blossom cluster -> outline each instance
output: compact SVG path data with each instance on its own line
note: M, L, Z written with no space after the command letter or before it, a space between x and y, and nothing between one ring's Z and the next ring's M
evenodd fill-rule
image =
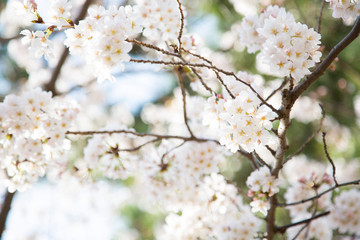
M334 204L331 208L331 212L330 219L331 225L334 229L338 229L339 233L348 233L358 235L360 234L360 210L359 212L360 206L360 191L356 189L352 189L348 191L343 191L340 195L335 197Z
M32 0L25 0L22 2L19 1L15 2L15 7L19 15L22 15L28 18L33 22L44 24L45 22L51 26L45 30L47 31L37 31L23 30L20 34L24 35L26 36L22 39L22 43L27 46L34 56L34 57L39 58L44 55L47 60L53 57L53 42L48 39L55 27L60 30L64 27L71 27L70 23L71 11L72 7L71 3L66 0L53 0L49 1L50 6L49 13L49 19L43 19L39 14L37 10L37 4Z
M225 146L233 152L235 152L242 149L250 153L260 145L264 146L272 143L272 137L269 131L272 127L271 121L276 117L275 113L270 110L267 106L261 105L261 101L253 91L246 89L242 83L238 82L230 88L237 97L233 98L230 97L225 99L222 95L213 96L208 99L208 103L205 109L203 123L213 129L217 129L220 136L220 143Z
M101 135L97 135L90 139L87 145L84 150L84 160L90 172L99 173L103 176L112 179L125 179L129 177L133 173L134 167L134 163L131 161L134 160L134 156L128 152L122 150L133 148L132 137L128 135L120 134L103 134ZM114 128L115 129L127 129L124 127ZM106 128L108 130L114 129L112 128Z
M340 0L342 1L336 0L327 0L325 1L330 3L330 6L333 11L332 17L337 18L342 18L345 23L353 23L356 18L356 17L360 15L360 1L356 0Z
M65 139L65 133L70 127L78 111L77 107L74 103L66 101L60 101L51 97L51 93L42 91L39 87L35 89L27 92L21 96L9 95L5 97L4 102L0 103L0 154L3 159L0 167L6 171L8 177L5 182L10 191L23 190L30 184L34 182L40 177L44 176L49 167L57 165L57 169L66 162L65 151L70 148L70 142Z
M328 189L333 184L333 180L327 172L325 165L318 163L310 163L307 159L299 158L295 158L293 161L288 163L288 166L285 166L284 173L287 175L293 175L287 179L292 185L288 187L284 196L287 203L291 203L300 201L314 196ZM313 215L315 210L318 212L330 210L331 206L331 193L327 193L316 199L316 201L309 201L287 207L289 211L292 222L297 222L309 218ZM329 225L329 216L311 221L309 225L308 231L302 231L299 236L302 239L332 239L332 229L328 227ZM298 234L303 225L298 226L293 228L289 228L287 231L289 238L293 238ZM303 169L307 169L306 173L300 170ZM295 174L293 173L295 169L299 172Z
M326 173L320 175L313 173L300 177L298 181L288 188L284 198L289 202L294 202L314 196L317 192L321 192L325 190L330 187L331 180L329 175ZM311 215L309 211L313 203L311 202L307 202L289 207L290 214L293 218L301 216L304 217ZM327 209L331 204L330 200L331 194L326 194L318 199L318 205L319 209Z
M201 202L195 202L186 206L181 209L181 214L171 213L166 219L166 223L162 231L157 234L158 239L174 239L178 240L185 239L238 239L240 235L242 239L247 240L254 239L257 231L259 231L261 224L261 220L257 219L251 212L248 206L243 205L240 196L237 195L235 187L226 183L223 176L216 174L212 174L204 178L204 183L192 189L192 194L196 193L196 198L201 200Z
M152 1L142 0L136 0L136 8L143 27L144 27L143 34L145 37L153 42L166 42L173 43L177 39L180 29L181 23L181 19L179 7L179 3L175 0L156 0ZM187 14L183 6L182 11L184 15Z
M92 72L100 82L106 79L112 80L116 79L110 74L114 66L124 67L121 63L130 61L129 53L132 48L132 44L127 40L143 32L144 37L153 42L162 42L173 43L178 37L181 25L180 8L183 15L187 13L176 0L162 0L150 1L137 0L133 6L128 5L117 7L113 5L106 9L102 6L90 7L88 11L89 16L75 25L70 19L70 13L72 6L68 0L54 0L50 1L49 20L43 20L37 11L37 6L33 1L26 0L22 3L18 2L18 12L24 15L32 14L36 16L33 22L50 25L44 32L40 31L33 32L26 29L20 33L26 36L22 42L27 45L36 58L45 55L46 59L52 56L52 44L49 37L55 28L59 29L66 28L66 39L64 43L69 49L71 54L75 55L79 55L91 66Z
M240 231L244 231L244 239L252 239L262 222L254 217L248 207L241 204L242 200L234 186L227 183L223 176L217 174L219 163L224 160L219 146L211 142L189 142L184 144L162 140L159 146L147 144L140 149L135 156L123 149L129 149L140 144L133 138L129 140L129 135L119 134L110 134L112 135L96 136L90 140L88 146L84 149L88 169L96 174L115 179L125 179L133 175L136 180L134 190L141 196L140 205L154 209L154 205L160 205L162 209L169 211L165 226L157 234L157 239L195 239L201 237L205 239L215 236L222 239L232 239ZM142 142L152 141L152 137L145 137Z
M74 29L69 29L65 31L67 37L64 43L69 49L71 54L82 56L92 67L93 74L98 77L98 81L100 82L106 79L115 80L111 73L112 68L120 63L130 61L129 51L132 49L132 44L126 41L127 38L141 32L141 29L138 18L133 8L129 6L117 8L113 6L106 10L103 6L99 6L97 7L92 7L88 9L89 16L79 22L79 24L74 26Z
M251 173L246 182L247 186L249 187L249 191L248 196L254 199L250 204L253 212L260 212L265 215L267 215L267 211L270 207L268 200L268 198L279 192L279 187L280 181L271 175L269 168L266 165L256 170Z
M273 74L282 77L289 76L298 81L306 75L310 73L309 68L313 67L316 63L320 61L321 53L319 47L321 35L311 28L310 29L304 24L296 22L292 14L285 11L285 9L277 6L269 6L265 11L258 16L249 16L244 18L239 29L240 39L241 43L245 45L250 53L260 50L259 59L270 67Z
M136 156L123 149L130 149L139 144L135 139L129 139L129 135L119 134L110 134L112 135L96 136L90 140L88 146L84 149L86 166L94 173L114 179L125 179L133 175L136 180L134 187L142 199L140 204L144 207L148 206L152 208L157 205L169 212L165 225L157 234L158 239L194 239L201 238L205 239L213 237L220 239L233 239L241 232L244 239L252 239L260 227L261 221L254 216L248 207L242 204L242 200L234 186L226 182L225 178L219 174L219 165L224 159L219 146L211 142L188 142L184 144L164 140L157 146L148 144L141 148ZM143 141L151 141L151 137L146 137Z
M31 31L26 29L22 31L21 30L20 34L25 36L21 39L22 44L23 44L28 47L28 48L34 57L39 58L43 56L45 57L45 59L49 60L49 58L53 57L53 42L49 40L47 34L42 31Z

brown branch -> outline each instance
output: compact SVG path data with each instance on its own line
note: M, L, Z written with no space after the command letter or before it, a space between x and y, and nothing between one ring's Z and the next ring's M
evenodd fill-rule
M210 69L215 70L224 74L230 76L234 77L237 81L239 81L245 85L250 88L250 90L254 92L262 103L263 104L269 107L272 111L276 113L280 116L281 112L265 101L257 91L250 84L236 76L236 74L232 72L226 71L217 67L213 65L211 61L197 54L195 54L190 51L185 51L195 56L196 56L205 61L209 63L211 65L203 64L199 64L189 63L184 60L180 55L172 53L171 54L165 53L169 51L167 51L159 48L150 44L145 44L144 46L148 47L161 52L165 54L171 55L177 57L178 57L184 62L166 61L152 60L134 59L130 59L130 62L141 63L161 64L166 65L182 66L195 67L202 67Z
M69 55L69 52L67 48L65 46L63 50L63 51L55 69L54 69L49 82L44 86L44 90L47 91L51 91L55 97L58 93L56 89L56 82L60 74L62 67L64 64L66 60Z
M211 65L203 64L199 64L189 63L184 60L179 54L169 52L165 50L152 45L139 42L137 42L142 44L140 45L156 50L168 55L174 56L179 58L184 62L166 61L156 60L134 59L130 59L130 62L141 63L159 64L168 65L180 66L197 67L201 67L211 69L215 71L220 72L226 75L234 77L236 80L242 83L248 87L249 87L252 92L255 93L258 98L262 103L263 104L269 107L272 111L276 113L280 116L281 112L265 101L257 91L250 84L236 76L236 74L232 72L226 71L217 67L213 65L212 65L211 61L201 56L196 54L196 55L187 50L187 52L194 55L194 56L198 56L202 59L209 63ZM137 43L135 40L134 43Z
M278 178L279 173L283 166L284 157L287 150L288 146L286 135L289 128L291 126L290 115L291 108L289 90L285 88L282 93L282 105L281 107L282 111L282 115L278 117L280 118L280 123L278 129L278 133L279 145L276 151L275 158L276 159L274 168L272 169L271 174L273 177ZM269 208L268 213L266 220L266 226L269 240L273 240L276 233L276 229L275 220L276 209L278 205L277 194L276 194L269 199L270 206L270 210Z
M152 49L156 51L160 52L166 55L174 56L175 57L179 57L179 54L177 53L170 52L164 49L163 49L151 44L142 42L134 39L126 39L125 41L129 42L130 43L134 43L140 46L146 47L147 48Z
M57 64L48 83L44 86L44 90L52 92L54 96L58 95L58 93L56 89L56 82L59 76L60 76L61 70L66 60L69 55L69 51L68 48L64 47L64 48L58 63ZM77 24L82 19L86 16L87 11L93 0L86 0L82 7L81 11L76 19L74 23Z
M326 70L339 54L351 43L359 36L360 30L360 17L358 17L352 29L345 38L342 39L330 52L327 56L317 67L310 75L306 77L306 79L296 86L291 92L291 104L295 104L294 103L299 96L305 92L319 77L323 75Z
M241 148L239 148L238 152L243 156L247 158L250 162L255 170L256 169L258 168L258 167L254 158L254 155L253 154L246 151Z
M271 154L275 157L276 153L276 151L272 149L269 145L264 146L268 149L266 150L269 150ZM277 135L278 135L277 132L273 132Z
M205 58L198 54L192 52L183 48L182 49L183 51L187 53L204 61L210 64L210 66L214 67L213 62L208 59ZM219 81L225 88L231 97L234 99L235 97L224 82L219 73L219 72L213 69L213 71L216 75Z
M7 191L6 191L4 200L2 204L0 216L0 240L5 229L6 222L9 212L11 208L11 204L14 196L16 192L11 193Z
M272 111L276 113L280 116L282 112L276 109L271 105L265 101L255 89L248 83L242 80L238 77L237 77L235 73L223 70L214 66L209 65L205 64L197 64L185 62L168 61L154 60L134 59L130 59L130 62L141 63L160 64L167 65L182 66L199 67L211 69L215 70L222 73L233 77L238 81L249 87L251 91L255 93L259 100L265 105L269 107Z
M325 0L322 0L322 2L319 15L317 22L317 26L316 30L320 35L321 29L321 24L323 12L326 2Z
M348 182L347 182L331 187L328 189L312 197L298 201L289 203L279 203L278 206L280 207L284 207L296 205L304 203L319 198L323 195L332 191L338 188L351 185L359 185L360 183L360 179L352 181Z
M259 169L259 166L255 158L254 154L251 154L252 156L253 157L248 159L250 160L253 170Z
M131 152L140 150L141 148L147 145L161 140L161 139L156 138L154 139L153 139L142 144L138 146L133 148L123 149L118 149L119 152Z
M18 39L19 38L23 36L24 35L19 35L21 34L14 36L13 37L5 38L0 37L0 45L5 45L12 40Z
M223 80L218 72L214 70L215 75L216 73L217 78L219 81L224 87L228 93L231 97L231 98L235 99L235 96L234 95L230 90Z
M287 229L295 226L303 224L308 223L318 218L320 218L328 215L329 213L330 215L330 211L326 211L326 212L321 213L310 218L300 221L286 225L281 226L276 228L277 232L284 233L285 233Z
M274 90L265 100L266 101L267 101L272 97L279 91L283 88L284 88L287 83L288 81L289 83L289 78L285 78L284 80L279 87Z
M178 38L179 48L178 46L179 52L180 56L181 55L182 43L181 39L182 37L184 26L184 14L182 9L182 5L180 1L181 0L177 0L178 6L180 12L181 18L181 22Z
M257 160L264 166L266 166L271 172L272 167L263 160L255 150L253 152L254 157L255 155L256 160Z
M196 67L211 68L213 67L205 64L187 63L187 62L169 61L155 60L139 59L130 59L130 62L141 63L159 64L168 65L181 66L186 67L184 66Z
M214 90L213 90L208 86L200 75L199 72L198 74L195 68L190 68L192 71L197 77L206 90L210 92L213 96L214 95L216 94Z
M186 141L205 142L213 142L220 145L220 143L216 140L212 139L198 138L194 136L188 137L173 135L162 135L151 133L138 133L133 131L127 130L101 130L99 131L67 131L66 134L69 135L87 135L106 134L110 134L108 135L115 134L128 134L133 135L139 137L154 137L160 139L178 139Z
M214 91L208 86L200 75L196 70L194 67L192 67L190 68L193 73L197 76L201 83L204 87L207 90L213 95L217 94L214 92L216 91ZM186 61L182 56L178 56L178 58L180 58L183 62L187 62ZM188 51L184 49L187 52L191 52L189 51Z
M335 186L338 186L339 185L336 178L336 169L333 159L331 158L329 153L328 152L326 141L326 134L324 131L322 134L322 138L324 146L324 149L326 156L330 163L332 167L332 173L333 179L335 183Z
M175 150L179 148L185 144L186 142L187 141L183 141L182 143L170 149L162 155L161 160L161 169L164 171L168 166L168 164L164 162L165 157L170 153Z
M181 74L182 69L175 69L175 71L177 78L179 86L181 90L183 105L183 115L184 121L188 131L193 138L194 135L190 127L188 122L187 111L186 94L184 86L182 80L183 82Z
M325 117L325 111L322 104L319 104L320 107L322 111L322 118L320 122L320 124L318 128L304 143L295 153L285 159L284 164L290 160L295 156L299 154L305 149L309 142L311 142L316 135L320 132L323 126L323 124Z

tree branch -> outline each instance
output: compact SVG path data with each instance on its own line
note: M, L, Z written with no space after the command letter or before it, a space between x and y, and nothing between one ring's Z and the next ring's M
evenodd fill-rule
M335 183L335 186L338 186L339 185L336 178L336 168L334 162L330 156L328 152L326 141L326 134L324 131L322 134L322 138L324 146L324 149L326 156L330 163L332 167L332 171L333 179Z
M289 82L289 78L285 78L279 87L274 90L274 91L264 100L267 101L272 97L276 94L275 93L279 91L284 88L287 83Z
M181 39L182 37L184 26L184 14L182 9L182 5L180 1L181 0L177 0L179 10L181 17L181 23L179 32L178 37L178 41L179 45L178 49L179 55L181 55L182 43Z
M269 107L272 111L276 113L280 116L282 112L276 109L262 98L260 94L248 83L236 76L236 74L232 72L226 71L217 67L205 64L198 64L185 62L169 61L154 60L138 59L130 59L130 62L140 63L161 64L166 65L183 66L198 67L212 69L222 73L226 75L234 77L235 79L250 88L251 91L255 93L259 100L265 105Z
M102 130L100 131L67 131L66 134L69 135L86 135L107 134L128 134L133 135L139 137L154 137L160 140L163 139L178 139L186 141L205 142L213 142L219 144L220 144L217 140L211 139L198 138L194 136L188 137L172 135L162 135L150 133L138 133L133 131L127 130Z
M0 240L2 237L2 235L5 229L6 221L11 208L11 204L14 196L16 192L11 193L7 191L6 190L4 201L2 204L2 206L0 216Z
M321 31L321 24L323 12L326 2L325 0L322 0L322 2L319 15L317 22L317 26L316 30L319 34Z
M24 35L19 35L21 34L14 36L13 37L5 38L0 37L0 45L5 45L12 40L17 39L23 36Z
M175 69L175 71L177 78L179 86L181 90L182 95L183 107L183 115L184 121L188 131L193 138L194 135L189 125L188 121L187 112L186 95L185 89L182 80L183 82L181 74L182 69Z

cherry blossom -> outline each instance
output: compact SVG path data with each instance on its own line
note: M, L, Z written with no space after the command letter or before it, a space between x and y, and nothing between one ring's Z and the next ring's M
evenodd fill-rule
M0 117L0 140L1 144L0 151L5 160L1 162L1 168L6 171L7 175L6 184L11 192L16 190L23 191L40 177L44 176L50 167L57 167L60 172L59 166L66 162L67 158L63 153L71 148L69 140L65 139L65 133L70 127L78 111L77 107L73 102L60 101L51 97L51 93L42 91L39 87L20 96L10 95L5 97L4 102L0 103L1 114Z

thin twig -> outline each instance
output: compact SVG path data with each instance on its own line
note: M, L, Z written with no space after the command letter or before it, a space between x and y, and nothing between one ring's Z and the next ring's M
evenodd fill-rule
M266 166L271 172L272 167L263 160L255 150L254 149L253 153L256 159L257 160L264 166Z
M210 88L205 82L201 76L196 70L195 68L190 68L192 71L197 77L206 90L210 92L213 95L217 94L215 92L215 91Z
M269 145L264 146L269 150L271 154L275 157L276 153L276 151L272 149ZM276 135L278 134L276 133L275 133Z
M182 80L181 72L179 71L183 71L180 69L176 69L175 72L177 76L179 86L181 90L182 95L183 107L183 115L184 121L188 131L193 138L194 135L189 125L188 121L187 112L186 95L185 89Z
M295 226L310 222L318 218L324 217L325 216L331 213L329 212L331 211L328 211L321 213L317 215L307 219L286 225L285 225L278 227L277 228L277 232L284 233L285 233L287 229Z
M142 144L138 146L133 148L123 149L118 149L119 152L131 152L140 150L141 148L147 145L161 140L162 139L156 138L154 139L153 139Z
M214 71L215 75L216 73L217 78L219 81L224 87L228 93L231 97L231 98L235 99L235 96L230 90L221 77L219 73L215 70Z
M178 139L186 141L205 142L213 142L220 145L220 143L216 140L212 139L198 138L194 136L188 137L173 135L162 135L151 133L140 133L128 130L102 130L98 131L67 131L66 134L69 135L89 135L106 134L110 134L108 135L115 134L128 134L133 135L139 137L154 137L160 139Z
M325 0L322 0L322 2L319 15L317 22L317 26L316 30L320 35L321 29L321 24L323 12L326 2Z
M200 67L204 68L213 69L226 75L232 76L238 81L249 87L251 91L255 93L258 98L264 105L268 106L271 110L279 115L283 113L281 112L265 101L257 91L248 83L236 76L236 74L232 72L226 71L222 69L212 66L205 64L198 64L185 62L169 61L154 60L136 59L130 59L130 62L141 63L159 64L166 65L183 66Z
M351 185L359 185L360 183L360 179L352 181L348 182L347 182L331 187L328 189L312 197L298 201L289 203L279 203L278 206L280 207L284 207L296 205L304 203L319 198L323 195L332 191L338 188Z
M223 80L220 75L219 72L213 69L213 71L216 75L219 81L225 88L229 94L233 99L235 98L234 94L230 91L228 87ZM198 54L192 52L183 48L182 50L187 53L204 61L210 64L210 66L213 66L214 68L213 62Z
M163 154L161 158L161 169L164 170L167 166L166 162L165 164L164 161L165 157L170 153L175 150L179 148L185 144L186 142L187 141L183 141L182 143L172 148Z
M284 79L279 87L274 90L265 100L266 101L267 101L272 97L279 91L284 87L285 87L285 85L289 82L289 78L285 77L287 78L284 78Z
M203 60L209 63L211 65L203 64L199 64L189 63L184 60L180 55L175 54L175 56L180 58L184 62L166 61L153 60L135 59L130 59L130 62L143 63L159 64L168 65L180 66L197 67L201 67L210 69L215 70L224 74L230 76L234 77L235 79L250 88L250 90L254 92L258 98L264 105L268 106L271 110L279 115L281 114L281 112L265 101L261 96L251 85L251 84L239 78L235 73L224 70L212 65L211 61L199 55L190 52L190 51L186 51L189 53L195 56L199 57ZM147 44L147 47L149 47L155 50L163 52L165 54L163 51L167 52L165 51L167 50L162 50L160 48L150 45L152 44ZM173 55L174 57L174 54L170 54Z
M252 166L253 170L259 169L259 167L256 161L255 156L252 152L251 156L252 154L252 158L249 158L250 161Z
M163 49L151 44L142 42L134 39L126 39L125 41L129 42L130 43L134 43L141 46L160 52L166 55L177 57L179 57L179 54L177 53L170 52L164 49Z
M19 35L21 34L14 36L13 37L5 38L0 37L0 45L5 45L12 40L17 39L21 37L23 37L23 35Z
M179 12L180 10L181 19L181 23L179 32L178 37L178 41L179 45L178 50L179 48L179 53L181 56L182 43L181 39L182 37L184 26L184 14L182 9L182 5L180 1L181 0L177 0L178 4Z
M171 55L179 58L184 62L166 61L153 60L135 59L130 59L130 62L141 63L159 64L168 65L180 66L197 67L202 67L215 70L224 74L230 76L234 77L235 79L250 88L250 90L254 92L260 101L265 105L269 107L272 111L276 113L280 116L281 112L273 107L271 104L267 103L255 89L250 84L236 76L236 74L232 72L226 71L215 66L210 63L212 62L208 60L204 60L211 64L210 65L204 64L199 64L189 63L184 60L181 56L181 55L174 53L169 54L164 52L169 52L165 50L164 50L150 44L146 44L142 45L161 52L165 54ZM206 59L203 57L201 57L202 60ZM197 54L193 56L199 56ZM190 52L189 50L189 53L194 54ZM136 41L133 42L136 43Z
M331 158L329 153L328 152L326 141L326 134L324 131L322 134L322 138L324 146L324 149L326 156L330 163L332 167L332 171L333 179L335 183L335 186L338 186L339 185L336 178L336 169L333 159Z
M255 170L257 167L256 161L253 154L248 152L241 148L239 148L238 152L243 156L247 158L250 162Z

